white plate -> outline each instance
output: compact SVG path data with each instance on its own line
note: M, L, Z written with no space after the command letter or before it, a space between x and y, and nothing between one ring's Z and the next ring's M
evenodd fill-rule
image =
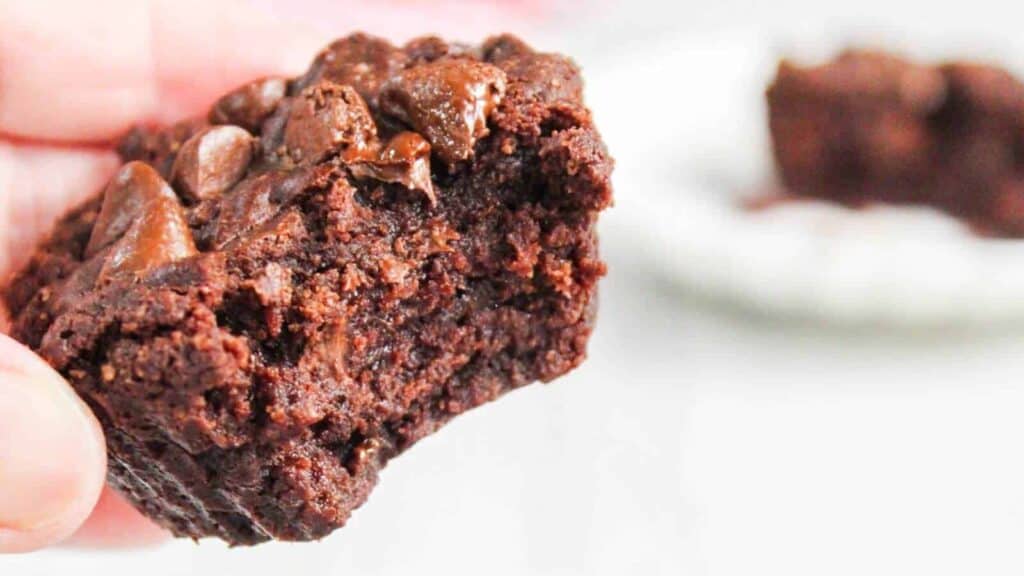
M741 197L771 182L772 170L762 95L781 53L825 55L835 47L812 39L789 43L789 49L753 34L733 34L685 42L665 41L588 70L588 95L618 163L616 178L618 206L611 216L608 233L644 247L641 252L687 289L738 302L763 313L795 315L843 323L912 325L973 324L1024 320L1024 242L986 239L975 236L957 220L925 207L883 207L853 211L819 201L781 204L760 212L741 209ZM919 54L943 53L924 49L926 40L915 45Z

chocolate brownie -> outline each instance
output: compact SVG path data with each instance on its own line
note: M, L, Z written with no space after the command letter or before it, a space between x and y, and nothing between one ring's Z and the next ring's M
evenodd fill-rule
M536 52L514 37L501 35L473 48L424 37L401 47L359 33L339 40L322 51L298 79L260 78L221 97L206 116L165 128L135 128L118 146L125 163L102 192L66 215L4 291L16 337L34 349L65 376L94 410L105 430L110 456L109 481L142 511L178 536L221 538L233 544L320 538L342 525L371 490L386 462L458 414L525 384L554 379L582 363L594 321L597 282L605 272L594 231L598 213L610 204L612 162L583 102L578 67L562 56Z
M930 205L962 218L989 234L1024 237L1024 85L1005 70L989 65L961 62L927 65L882 52L847 51L825 64L805 68L784 60L767 94L772 140L781 178L791 192L856 205L874 201Z

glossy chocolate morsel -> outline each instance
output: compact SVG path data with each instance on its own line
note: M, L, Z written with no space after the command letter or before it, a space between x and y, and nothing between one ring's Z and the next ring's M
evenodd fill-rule
M418 63L431 62L446 56L456 57L471 54L473 47L460 43L450 43L437 36L424 36L410 41L401 48L408 56L411 62Z
M283 143L285 130L295 98L285 97L279 104L272 114L265 119L260 128L259 152L264 160L279 161L286 158L288 152Z
M130 274L139 275L158 266L186 258L197 253L189 228L180 204L173 203L169 200L163 200L149 206L140 219L113 248L100 273L99 280Z
M459 59L443 59L406 70L389 80L382 88L380 103L382 110L406 122L429 141L438 158L450 165L472 157L474 142L488 133L487 118L500 102L506 90L506 75L497 67L484 63Z
M273 216L275 212L270 197L276 184L286 176L282 173L272 172L260 175L245 181L235 188L222 204L216 225L215 245L220 246Z
M504 54L497 64L506 74L511 88L506 95L506 99L521 105L526 102L541 103L546 107L551 106L556 107L577 102L582 98L583 82L576 65L569 59L561 55L540 53Z
M148 209L148 205L166 199L177 201L176 195L164 179L148 164L138 161L133 161L124 165L109 182L103 192L103 202L84 253L87 258L96 254L125 235L128 230Z
M184 143L178 153L171 171L172 182L182 196L192 201L199 201L216 197L228 189L244 176L253 157L254 139L247 131L236 126L225 125L209 127L197 133Z
M363 34L357 33L334 42L320 52L306 73L295 82L295 91L300 91L323 80L352 86L371 107L376 107L378 95L383 82L401 70L407 62L407 55L386 40Z
M534 51L527 44L517 37L509 34L505 34L489 38L482 44L481 49L482 59L487 62L494 63L500 62L514 56L521 56L534 54Z
M376 127L365 102L352 87L325 81L304 89L291 104L288 118L283 135L283 143L289 156L295 161L309 163L318 161L331 154L343 152L356 153L372 144L376 137Z
M425 194L431 205L436 204L436 197L431 180L430 169L430 144L418 133L408 131L397 134L382 148L351 159L348 168L355 177L363 179L368 178L400 184L411 190L418 190Z
M105 254L99 281L127 274L140 274L156 266L178 260L195 254L196 250L183 208L174 192L150 165L137 161L128 163L117 173L104 192L104 201L86 249L86 255L94 255L109 245L114 246Z
M263 122L275 109L287 92L287 79L276 77L270 77L257 80L246 84L221 97L214 105L209 112L209 121L213 124L230 124L237 125L253 133L258 133Z
M164 178L169 179L172 166L178 152L186 140L209 125L203 119L194 118L181 121L164 128L145 126L138 126L133 128L118 142L117 151L123 161L130 161L137 160L146 162L153 166Z
M219 248L228 242L247 233L270 219L280 210L280 206L287 203L298 194L302 193L316 175L316 169L302 168L294 171L271 171L252 176L241 182L221 200L219 211L213 233L213 245Z

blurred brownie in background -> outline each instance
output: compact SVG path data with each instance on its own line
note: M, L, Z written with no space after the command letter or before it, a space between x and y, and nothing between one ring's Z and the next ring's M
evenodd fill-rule
M854 206L872 202L931 205L968 221L980 231L999 236L1024 237L1024 85L1005 70L993 66L961 61L931 66L879 51L848 50L823 65L805 67L783 60L767 93L771 136L781 178L790 193L832 200Z

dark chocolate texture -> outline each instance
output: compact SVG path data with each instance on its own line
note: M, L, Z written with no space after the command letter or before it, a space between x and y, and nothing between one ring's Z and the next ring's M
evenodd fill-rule
M579 72L569 59L533 51L518 39L500 36L474 48L425 37L402 47L356 34L329 45L299 79L258 79L219 98L205 117L164 128L135 128L117 147L126 163L104 191L66 215L4 292L13 320L13 334L53 365L91 406L105 429L110 457L109 481L146 514L181 537L218 537L237 545L272 539L315 540L340 527L368 495L385 463L454 416L522 385L557 378L583 361L594 318L597 282L606 270L598 255L595 229L598 213L611 203L611 161L581 99Z

